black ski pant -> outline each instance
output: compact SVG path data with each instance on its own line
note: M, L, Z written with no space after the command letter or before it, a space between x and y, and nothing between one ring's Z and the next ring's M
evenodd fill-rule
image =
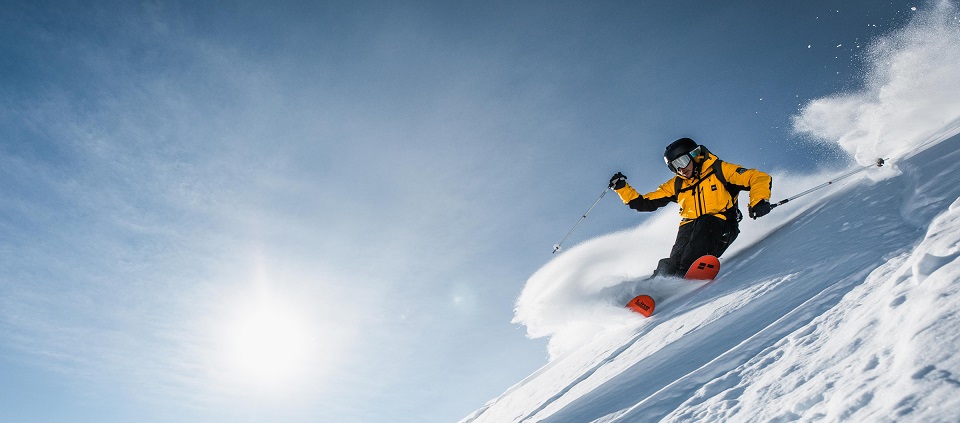
M655 272L654 276L683 276L694 261L705 255L713 255L719 258L739 234L738 223L734 221L730 222L713 215L704 215L690 222L680 226L675 243L668 258L661 259Z

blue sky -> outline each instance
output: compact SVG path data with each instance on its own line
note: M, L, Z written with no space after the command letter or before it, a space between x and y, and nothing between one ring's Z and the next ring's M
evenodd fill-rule
M837 149L794 134L790 121L808 101L861 88L865 54L870 41L904 25L925 3L915 2L366 2L285 2L272 6L257 2L90 2L5 2L0 20L0 333L0 421L456 421L546 363L545 340L527 340L523 327L509 323L524 281L551 258L552 249L603 189L610 174L622 170L641 191L670 177L661 159L664 144L684 135L695 138L729 161L767 170L804 173L849 162ZM631 227L646 219L606 197L567 243Z

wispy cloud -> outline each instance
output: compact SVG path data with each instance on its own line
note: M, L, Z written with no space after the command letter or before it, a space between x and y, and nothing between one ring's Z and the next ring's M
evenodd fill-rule
M400 304L390 297L412 298L441 284L442 297L454 289L441 277L460 274L463 261L490 248L491 227L502 210L490 205L513 201L527 189L516 176L528 176L531 152L522 139L533 134L523 122L550 97L549 90L529 101L517 92L510 101L483 91L498 87L488 71L460 64L451 68L421 67L403 56L404 50L426 56L456 48L409 33L392 56L403 68L376 68L362 51L345 66L238 48L236 41L209 36L190 19L152 6L123 12L121 20L71 20L67 30L28 34L45 48L34 53L34 60L72 63L3 103L7 124L19 130L22 147L3 151L5 208L2 274L0 329L21 358L61 372L73 380L122 386L151 402L179 401L197 406L246 398L216 362L222 358L221 336L244 311L242 297L264 284L291 309L303 310L303 329L322 343L324 360L305 364L304 375L321 375L304 392L322 391L335 376L328 366L350 367L365 352L413 342L391 331L410 330L402 315L428 315L417 302ZM382 385L373 364L366 382L354 373L352 383ZM386 44L392 35L384 30L374 39ZM389 45L372 43L363 48L384 49ZM494 115L508 127L487 122ZM392 79L396 69L404 78Z

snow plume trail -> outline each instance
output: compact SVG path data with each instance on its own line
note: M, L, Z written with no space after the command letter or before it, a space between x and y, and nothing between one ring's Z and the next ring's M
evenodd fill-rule
M569 248L545 265L530 277L517 302L514 321L527 326L528 336L534 338L550 336L549 355L554 358L590 340L598 332L637 322L636 316L624 307L629 300L636 281L650 275L659 259L669 254L670 244L663 241L674 239L677 218L674 209L668 213L657 213L644 224L632 229L595 238Z
M796 132L809 135L824 142L835 142L858 162L866 166L878 157L891 158L904 158L960 132L960 16L954 3L943 0L919 12L906 27L879 38L868 49L864 86L860 92L839 94L809 102L794 119L793 125Z

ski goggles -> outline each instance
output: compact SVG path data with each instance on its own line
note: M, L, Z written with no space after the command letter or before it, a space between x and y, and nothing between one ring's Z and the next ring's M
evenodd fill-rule
M700 147L698 147L686 154L684 154L671 161L665 158L664 159L668 167L671 171L675 173L689 165L692 160L699 155L700 151Z

